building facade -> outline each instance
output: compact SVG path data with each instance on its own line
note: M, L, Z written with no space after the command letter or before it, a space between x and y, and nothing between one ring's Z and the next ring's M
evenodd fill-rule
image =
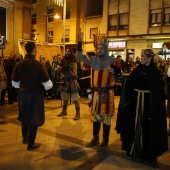
M109 41L109 55L115 55L113 56L121 55L124 60L129 56L133 58L140 56L141 49L149 48L153 48L154 52L163 55L164 58L170 58L169 54L160 53L163 43L170 41L170 0L92 0L94 1L86 0L70 0L56 1L61 3L66 2L65 6L58 4L51 0L32 0L32 5L30 8L30 1L16 2L14 10L7 10L6 15L6 34L7 40L5 54L9 53L9 51L17 50L17 45L18 39L31 39L39 43L47 42L56 44L60 46L64 44L66 48L72 48L75 53L78 38L77 37L79 29L80 28L84 35L84 43L83 47L84 53L91 53L95 52L94 43L94 35L105 35ZM56 12L61 17L57 19L53 19ZM27 11L31 11L30 15ZM30 22L28 21L31 16Z
M84 44L83 48L85 53L91 52L95 52L94 44L93 43L94 39L94 35L99 34L104 34L110 40L109 47L109 55L122 55L123 59L126 60L127 56L134 58L140 55L141 50L147 48L153 48L155 53L162 51L162 44L165 42L170 41L170 1L168 0L122 0L96 0L92 1L88 0L67 0L66 10L65 31L65 40L66 46L70 47L75 49L77 42L77 35L80 27L84 35ZM48 10L53 8L53 13L57 13L61 16L60 19L48 22L49 42L57 43L58 44L62 44L63 34L63 7L59 7L49 3L42 0L37 0L37 3L35 5L34 12L37 16L37 21L35 25L36 29L38 33L37 37L36 37L38 41L44 41L45 39L44 28L45 30L45 22L44 11L48 11ZM168 54L165 58L170 57ZM102 10L98 10L102 6Z
M3 15L0 21L1 28L0 31L1 36L5 36L6 43L5 44L5 49L3 49L3 51L2 55L5 57L9 57L10 53L13 52L13 51L18 53L19 51L18 44L18 40L21 39L29 40L31 37L31 15L32 1L30 0L16 0L15 3L12 3L12 7L10 8L3 8L0 3L0 7L1 15L3 12ZM5 14L4 12L5 10Z

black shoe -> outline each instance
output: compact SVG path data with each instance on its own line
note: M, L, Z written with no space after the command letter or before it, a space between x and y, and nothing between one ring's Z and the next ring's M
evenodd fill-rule
M98 152L101 152L106 150L108 145L108 140L107 139L103 139L102 143L101 144L98 149Z
M30 151L35 149L39 147L40 147L41 144L39 143L33 143L35 144L31 144L27 146L27 151Z
M98 149L98 152L102 152L106 150L108 145L103 145L101 144Z
M93 138L87 145L86 143L86 147L89 148L96 146L97 146L101 143L99 143L99 139L97 139Z

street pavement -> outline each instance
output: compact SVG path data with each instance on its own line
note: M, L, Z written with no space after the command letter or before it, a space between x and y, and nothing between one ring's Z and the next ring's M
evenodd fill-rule
M22 144L21 129L20 122L17 121L17 116L18 112L17 103L11 104L5 104L0 112L0 170L132 170L136 169L141 170L150 170L155 169L166 170L170 170L170 150L158 158L158 162L153 164L148 164L147 162L140 160L133 160L127 157L124 151L121 150L120 136L114 131L117 114L117 109L119 100L119 96L115 96L115 107L116 105L115 115L113 116L108 149L102 153L97 151L98 147L90 148L86 148L85 146L92 138L92 125L90 111L88 105L88 101L86 97L80 99L81 105L81 119L77 121L73 120L75 113L75 108L74 104L69 104L68 109L68 115L63 117L56 117L61 111L61 100L45 100L45 112L46 120L44 125L38 129L36 141L42 145L37 149L33 151L27 151L27 145ZM102 129L101 127L100 136L100 142L102 139ZM170 136L169 138L169 147L170 145Z

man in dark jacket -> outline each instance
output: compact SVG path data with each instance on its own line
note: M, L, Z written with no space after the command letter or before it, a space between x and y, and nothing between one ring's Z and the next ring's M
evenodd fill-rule
M16 63L16 55L13 51L10 55L10 58L7 60L6 60L4 68L7 76L7 84L8 100L9 104L13 104L14 101L17 101L17 94L16 90L12 87L11 81L11 77L13 72L13 69Z
M44 108L44 104L43 85L46 91L47 90L51 88L52 88L52 84L51 80L50 80L46 69L44 65L39 62L35 60L36 52L36 47L34 43L33 42L29 42L25 45L25 49L27 53L22 61L19 62L15 65L12 77L12 84L15 88L19 88L19 96L18 101L19 113L18 120L21 121L22 125L22 131L23 143L26 144L28 143L27 150L29 151L34 149L40 146L40 144L38 144L34 143L36 137L38 126L40 126L44 124L45 120Z

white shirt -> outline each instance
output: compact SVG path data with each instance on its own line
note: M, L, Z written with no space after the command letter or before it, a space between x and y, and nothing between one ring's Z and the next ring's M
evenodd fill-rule
M53 84L50 79L46 82L43 82L42 85L43 85L45 90L48 90L52 88ZM20 88L20 81L18 82L12 80L12 86L15 88Z

